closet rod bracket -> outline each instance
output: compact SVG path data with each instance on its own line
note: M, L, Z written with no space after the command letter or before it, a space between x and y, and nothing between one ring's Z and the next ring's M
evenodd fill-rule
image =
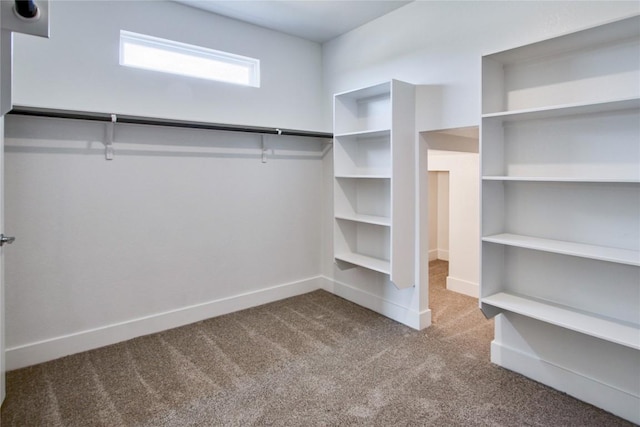
M106 137L104 142L105 148L105 160L113 160L114 153L113 144L115 136L115 125L117 121L117 117L116 114L111 114L111 121L106 124Z
M265 133L264 135L263 133L261 136L261 159L262 163L267 163L267 148L265 143L266 137Z

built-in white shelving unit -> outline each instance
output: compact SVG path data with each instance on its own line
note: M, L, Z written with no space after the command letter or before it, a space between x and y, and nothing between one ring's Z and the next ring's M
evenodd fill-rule
M610 319L605 317L595 316L591 313L585 313L567 306L558 305L548 301L540 301L530 297L524 297L509 293L500 292L484 298L484 302L503 309L589 335L636 349L640 351L640 337L636 325L623 323L615 319Z
M362 267L391 276L390 280L400 289L415 285L415 177L414 170L416 141L414 135L414 87L407 83L394 80L384 83L334 95L334 257L342 268Z
M580 257L631 265L640 266L640 252L636 250L631 250L591 245L547 239L544 239L528 236L506 233L488 236L482 238L483 242L491 242L503 245L537 250Z
M640 17L633 17L601 26L482 57L482 123L481 127L482 219L481 307L488 317L500 313L512 313L640 351ZM491 355L499 363L504 357ZM636 365L629 367L630 372L639 369Z

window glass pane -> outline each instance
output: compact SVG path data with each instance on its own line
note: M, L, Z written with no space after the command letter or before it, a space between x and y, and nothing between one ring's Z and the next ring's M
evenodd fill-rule
M120 64L133 67L200 78L259 87L259 63L257 59L248 58L209 49L122 31L120 49Z

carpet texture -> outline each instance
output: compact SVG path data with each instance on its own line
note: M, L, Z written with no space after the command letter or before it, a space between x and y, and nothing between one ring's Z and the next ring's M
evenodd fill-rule
M7 397L1 412L1 426L358 426L631 426L613 415L489 363L489 346L494 326L481 315L475 299L444 290L447 262L431 262L431 302L434 324L423 332L414 330L323 291L319 291L30 367L7 373Z

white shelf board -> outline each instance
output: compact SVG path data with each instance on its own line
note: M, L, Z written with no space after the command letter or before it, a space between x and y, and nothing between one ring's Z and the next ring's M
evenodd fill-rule
M483 242L488 242L548 252L623 264L636 266L640 266L640 251L636 251L617 248L599 246L532 237L528 236L506 233L482 237Z
M392 177L388 174L343 174L337 175L336 173L335 178L342 179L389 179Z
M590 103L578 103L549 106L526 109L489 113L481 115L483 119L498 119L504 122L532 120L586 114L616 111L621 110L636 109L640 109L640 98L636 97L622 99Z
M582 182L587 183L640 183L640 178L606 178L584 177L565 177L543 176L484 176L481 178L485 181L506 181L539 182L574 182L578 183Z
M335 254L335 259L338 260L343 261L359 266L363 267L386 274L390 274L390 261L376 258L355 253L342 253L338 254Z
M370 224L383 226L387 226L387 227L391 225L391 219L387 217L370 215L358 214L344 214L336 213L334 218L338 219L351 221Z
M485 304L555 325L638 350L640 349L640 326L626 323L584 312L564 306L507 293L501 292L484 298L480 301Z
M335 94L335 98L349 98L358 100L365 99L377 96L386 95L390 95L391 91L391 86L390 82L384 82L376 85L364 87L359 89L351 90Z
M387 128L381 129L374 129L364 130L335 134L333 138L368 138L375 137L390 136L391 129Z
M598 46L627 39L632 39L640 37L640 16L630 17L574 32L544 40L534 43L490 54L484 56L505 64L513 64L538 58L574 52L577 50L588 49Z

